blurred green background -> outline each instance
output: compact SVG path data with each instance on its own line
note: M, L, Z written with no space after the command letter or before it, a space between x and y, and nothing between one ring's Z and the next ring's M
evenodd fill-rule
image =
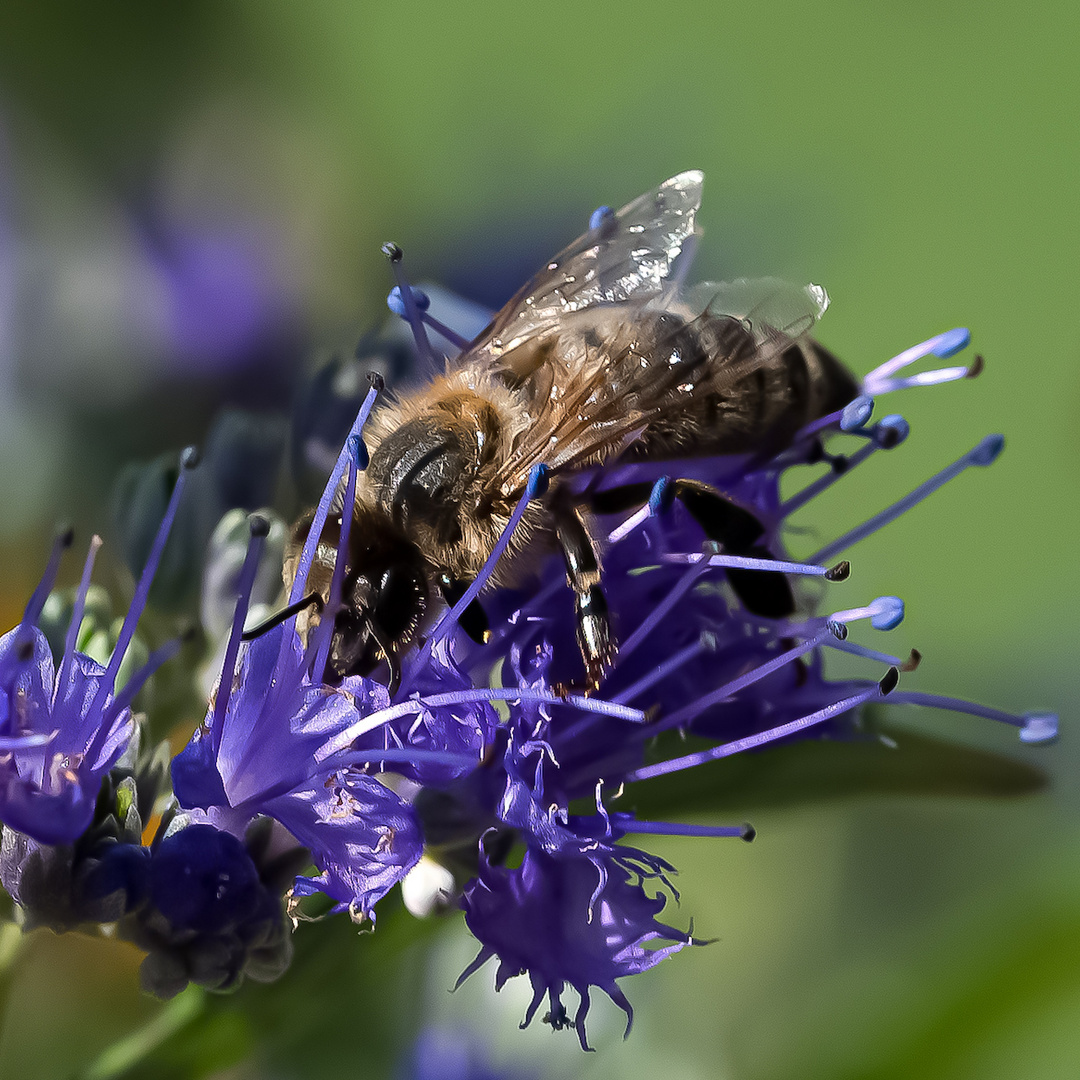
M841 607L893 592L906 598L909 617L884 648L922 650L925 664L905 685L975 698L1007 709L1059 709L1064 733L1055 748L1021 748L1012 729L944 714L893 712L897 726L957 742L955 782L917 781L945 751L914 743L895 791L861 791L845 770L882 766L860 758L779 758L725 792L709 820L752 818L760 836L752 847L697 840L655 846L680 868L681 908L672 919L715 941L627 984L637 1028L624 1045L616 1009L597 1001L590 1024L597 1055L582 1056L571 1033L517 1032L526 989L512 985L495 998L487 969L454 996L444 993L473 954L459 919L422 927L392 911L369 938L347 926L301 928L295 969L278 988L246 987L232 999L183 998L167 1010L136 992L135 955L116 943L35 936L13 961L0 1037L0 1075L54 1077L123 1075L264 1077L385 1076L425 1023L478 1034L494 1059L552 1077L809 1078L1060 1078L1080 1076L1080 790L1074 737L1080 382L1075 314L1080 244L1079 8L1063 2L1030 5L767 3L376 4L344 0L62 4L8 0L0 9L0 536L4 625L11 625L44 559L43 537L59 515L105 528L108 487L120 464L200 440L220 404L283 406L307 356L349 341L381 319L389 277L378 243L399 240L415 278L441 280L492 304L579 230L596 204L620 205L677 171L700 167L708 176L696 278L769 274L824 283L834 300L818 335L859 373L940 330L967 324L988 365L981 379L891 397L913 426L908 444L845 479L801 519L826 539L854 525L995 430L1007 434L1007 451L990 471L974 470L852 553L853 576L829 595ZM1047 790L1017 799L978 750L1038 765L1052 776Z

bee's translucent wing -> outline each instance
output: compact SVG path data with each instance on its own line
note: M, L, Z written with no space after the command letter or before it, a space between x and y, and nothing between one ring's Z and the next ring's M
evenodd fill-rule
M731 282L698 284L688 291L684 300L694 312L708 312L713 316L728 315L746 321L761 344L767 341L778 331L789 338L797 338L809 331L829 307L829 297L824 287L813 284L798 286L777 278L767 277L756 279L737 279Z
M565 315L598 305L645 298L661 293L688 238L694 234L695 216L701 201L703 173L689 170L672 178L632 202L613 215L602 217L598 224L560 253L523 287L497 315L488 331L473 343L472 350L498 357L547 329Z
M793 397L799 380L790 376L791 364L799 371L799 359L783 359L826 310L829 296L819 285L796 286L775 278L704 284L681 296L673 289L662 289L658 295L611 304L607 311L565 315L562 323L564 351L553 364L545 350L536 348L533 366L518 373L534 420L517 441L498 478L509 498L519 496L532 466L539 462L562 472L616 456L652 430L652 455L674 457L673 447L694 455L695 447L726 446L722 452L743 452L778 436L788 426L798 427L808 402ZM704 328L700 349L683 349L677 338L690 323L700 320ZM603 338L603 348L578 347L590 333ZM669 313L673 317L666 331L659 320ZM680 429L693 433L683 440L677 438Z

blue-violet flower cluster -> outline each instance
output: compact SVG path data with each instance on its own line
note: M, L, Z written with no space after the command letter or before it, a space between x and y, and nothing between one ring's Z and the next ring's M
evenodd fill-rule
M920 358L948 358L968 345L968 332L954 329L911 348L867 374L853 402L803 428L780 451L669 462L618 461L562 480L597 494L633 486L649 493L642 506L596 516L604 554L603 587L620 643L613 666L595 694L579 693L574 607L561 564L549 559L531 586L495 589L489 581L528 508L546 489L546 469L537 465L503 535L475 582L402 659L400 686L361 676L330 677L328 664L348 561L351 506L366 457L362 433L381 386L374 381L326 484L295 571L288 608L264 633L244 634L269 521L254 514L220 674L203 722L171 764L173 796L152 836L143 836L155 809L142 791L135 696L157 666L177 653L178 642L167 643L119 689L116 682L185 484L182 472L107 667L75 650L97 539L91 547L58 667L37 624L65 543L58 544L20 624L0 640L0 819L5 827L0 876L28 916L60 928L111 921L147 951L143 984L165 997L192 981L217 989L282 974L290 956L288 915L301 916L306 898L319 892L357 921L375 922L379 903L399 883L413 910L458 903L481 948L462 979L494 959L496 988L524 973L534 990L524 1023L541 1008L552 1027L574 1026L583 1048L592 991L602 991L633 1020L620 981L699 941L671 917L674 867L626 838L655 834L753 838L752 827L639 820L626 806L626 788L784 739L858 736L860 707L883 700L966 711L1011 723L1026 742L1049 741L1057 731L1054 716L1017 716L906 688L918 660L850 640L853 631L889 632L903 620L903 602L887 595L844 610L830 610L827 587L849 571L837 558L967 468L991 464L1004 442L993 434L907 495L799 563L787 558L783 537L793 514L868 458L902 445L909 429L900 415L874 417L876 399L896 389L969 377L978 365L900 374ZM685 478L719 489L759 526L752 555L731 553L705 539L700 523L673 495ZM306 597L306 583L325 524L341 521L329 597ZM401 279L391 299L428 350L425 323L449 343L454 333L431 318L424 295ZM771 619L751 611L742 597L766 578L795 589L798 614ZM867 677L829 680L825 668L829 651L843 651L866 661ZM491 629L483 644L462 630L457 620L478 595ZM780 481L807 466L826 470L785 499Z

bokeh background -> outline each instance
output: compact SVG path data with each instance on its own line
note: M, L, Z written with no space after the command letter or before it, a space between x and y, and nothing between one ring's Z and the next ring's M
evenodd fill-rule
M344 923L301 928L294 968L278 987L247 986L230 999L191 993L164 1007L136 991L137 954L116 942L0 932L6 1004L0 1027L0 1075L50 1078L130 1076L271 1078L399 1075L418 1031L430 1026L479 1043L494 1064L540 1077L1016 1079L1080 1076L1080 790L1075 725L1080 372L1077 327L1080 173L1080 8L1060 0L1025 7L947 3L708 2L381 4L350 0L74 4L6 0L0 15L0 605L10 626L41 568L48 533L58 516L110 533L109 492L121 467L204 439L220 408L283 409L312 359L350 344L382 320L389 275L377 246L392 237L406 249L411 272L493 306L584 225L594 205L622 203L686 167L708 176L696 277L772 274L826 284L834 301L819 336L860 373L931 333L966 324L988 365L980 379L892 398L913 425L908 444L847 477L800 522L829 538L869 515L995 430L1007 434L1007 451L991 470L974 470L852 553L853 575L830 595L842 607L888 592L905 597L909 615L890 646L926 657L911 685L1014 708L1059 709L1064 733L1054 748L1021 748L1012 729L950 715L893 710L902 748L890 759L833 745L771 752L717 777L708 821L752 819L760 836L753 846L697 840L656 845L680 869L678 922L715 941L628 983L637 1025L624 1045L617 1010L597 1002L590 1023L597 1055L582 1056L571 1033L516 1029L527 994L513 984L496 998L489 970L447 995L473 946L459 918L422 924L391 910L370 937ZM1044 789L1018 796L1032 765L1048 774Z

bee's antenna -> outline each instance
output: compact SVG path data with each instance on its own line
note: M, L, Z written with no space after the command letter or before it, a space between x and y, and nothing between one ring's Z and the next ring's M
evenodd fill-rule
M437 358L427 336L421 308L417 301L416 293L409 284L402 266L404 254L400 246L392 242L388 242L383 245L381 250L390 263L397 285L397 292L403 308L403 316L409 324L413 334L417 349L422 359L434 362Z
M317 592L312 592L306 596L282 609L254 627L244 630L240 639L245 642L256 639L300 612L309 606L314 605L316 611L321 611L324 605L321 595Z

